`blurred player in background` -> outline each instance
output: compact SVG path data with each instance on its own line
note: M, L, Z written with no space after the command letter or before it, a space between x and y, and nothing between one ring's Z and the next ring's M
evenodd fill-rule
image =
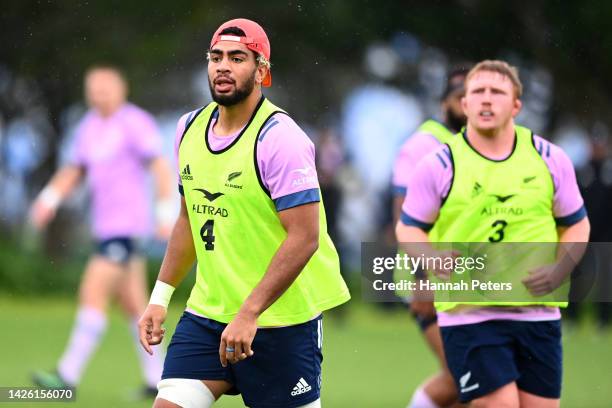
M155 179L157 195L155 211L158 238L167 239L174 220L174 208L171 198L172 174L168 163L162 156L162 140L153 117L142 109L126 101L127 83L121 71L114 66L100 65L89 69L85 76L85 95L90 109L78 125L69 162L57 172L35 200L31 209L31 223L40 230L53 219L60 204L83 179L87 178L92 204L92 232L97 246L87 265L79 288L79 307L68 345L53 372L35 372L33 379L37 385L47 388L76 387L80 382L84 369L103 337L107 324L106 312L109 303L116 295L123 312L129 318L136 343L138 343L137 321L147 305L146 273L145 260L141 252L141 240L151 234L153 217L146 177L149 171ZM145 382L144 391L154 396L162 368L162 356L150 356L137 346Z
M181 212L172 232L167 251L148 307L140 322L141 341L145 350L161 341L170 296L197 259L197 277L186 308L169 345L155 407L208 407L224 394L241 394L246 405L252 407L320 407L321 370L323 337L322 312L345 302L351 297L340 275L338 255L328 234L315 167L314 144L289 116L262 95L262 86L271 86L269 40L263 28L251 20L235 19L222 24L213 35L208 55L208 80L214 102L181 118L178 124L176 146L180 171Z
M610 141L607 127L598 122L593 128L590 140L590 146L591 152L589 161L583 164L577 171L578 180L592 227L591 229L590 242L612 242L612 159L610 155ZM597 279L596 285L600 299L612 299L612 252L602 246L598 245L593 247L596 251L597 257L602 260L596 264L595 268L584 268L583 273L596 273ZM568 320L574 322L578 320L581 312L590 310L595 313L599 328L604 330L612 325L612 303L600 301L595 303L591 309L586 301L575 301L570 303L564 317ZM581 286L573 282L575 292Z
M504 62L487 60L478 64L468 73L465 84L467 92L461 103L467 118L466 132L422 160L410 181L400 220L396 229L398 242L414 244L401 246L410 255L443 258L456 255L434 249L429 242L484 242L494 244L500 242L559 242L548 264L523 273L519 286L532 295L509 303L490 302L486 303L435 302L447 361L458 391L460 401L475 407L558 407L560 403L562 367L561 331L559 306L565 306L567 302L541 301L537 297L551 293L571 271L566 262L568 252L573 260L581 259L589 234L589 223L570 160L561 149L527 129L514 124L514 117L520 112L522 87L517 70ZM448 279L453 270L443 269L433 271L439 278Z
M410 138L402 145L393 170L393 216L395 225L399 219L408 184L420 160L439 147L453 139L465 124L466 119L461 106L461 99L464 95L464 81L468 71L464 68L455 68L448 74L445 88L441 100L441 120L430 119L424 122ZM413 395L412 400L409 407L424 408L433 407L446 407L457 401L457 392L451 375L447 368L435 310L433 302L425 299L411 298L410 303L410 310L420 327L429 345L439 359L441 371L419 386Z

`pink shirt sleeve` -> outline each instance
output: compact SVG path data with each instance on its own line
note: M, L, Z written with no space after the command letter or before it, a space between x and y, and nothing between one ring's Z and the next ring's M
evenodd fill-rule
M257 147L257 161L263 184L269 191L278 211L286 209L311 202L320 201L319 187L315 163L315 148L313 143L297 124L288 116L284 114L276 114L265 124L259 136Z
M409 139L405 141L401 148L394 164L392 179L394 194L400 196L404 196L410 179L414 173L418 164L426 155L439 148L440 144L435 137L428 133L420 132L415 132Z
M123 119L125 124L129 130L130 138L130 145L138 157L144 160L150 160L162 154L162 138L154 117L150 114L137 106L129 104L125 110Z
M583 199L580 193L573 164L565 152L558 146L539 136L534 135L534 145L544 160L552 176L554 188L553 211L554 216L558 224L563 225L571 225L579 221L586 216L586 212Z
M453 167L448 146L442 145L422 159L419 163L409 181L407 192L402 208L401 220L404 224L409 225L416 226L425 230L429 230L433 225L436 220L443 201L449 192L453 177Z
M70 147L68 158L68 163L72 165L77 166L84 167L86 164L86 160L84 147L85 143L84 138L86 134L84 130L86 126L90 116L89 114L85 114L87 115L80 121L75 130L74 138Z

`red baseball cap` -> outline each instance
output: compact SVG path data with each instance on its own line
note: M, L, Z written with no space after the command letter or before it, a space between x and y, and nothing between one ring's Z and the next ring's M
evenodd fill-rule
M269 40L263 28L254 21L242 18L238 18L223 23L215 32L211 40L210 49L219 41L230 41L239 42L246 45L250 49L255 52L264 56L270 62L271 49ZM244 37L228 34L220 35L221 32L230 27L236 27L241 29L245 33ZM269 69L267 74L262 83L263 87L270 87L272 82L271 74Z

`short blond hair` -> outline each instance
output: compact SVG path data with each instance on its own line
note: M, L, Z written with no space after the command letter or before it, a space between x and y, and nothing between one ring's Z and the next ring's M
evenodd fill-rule
M504 61L498 60L484 60L475 65L468 73L465 80L466 89L468 81L477 73L483 71L495 72L505 76L512 82L514 89L516 98L520 98L522 95L523 87L519 78L518 69Z
M112 72L117 75L122 82L127 86L127 81L126 76L122 69L115 65L106 63L98 63L93 65L89 66L85 72L84 77L86 78L93 73L97 71L108 71Z

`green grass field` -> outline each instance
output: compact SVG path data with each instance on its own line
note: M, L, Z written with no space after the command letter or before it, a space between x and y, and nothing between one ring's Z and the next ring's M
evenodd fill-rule
M323 407L405 407L414 389L421 380L436 370L436 364L407 313L396 309L389 311L354 303L346 311L346 318L342 321L333 315L325 317L325 334L323 380ZM50 298L13 298L0 294L0 386L30 386L29 373L36 368L52 368L63 349L71 327L75 305L73 300ZM56 407L150 407L152 401L136 402L130 400L130 393L141 384L137 357L127 325L117 312L113 310L108 331L100 348L87 369L75 403L22 403L18 404L0 403L0 408L11 406ZM612 333L598 333L588 323L566 334L563 341L565 349L563 407L612 407ZM216 407L243 407L240 397L222 397ZM167 328L173 329L181 311L181 305L177 302L172 305Z

